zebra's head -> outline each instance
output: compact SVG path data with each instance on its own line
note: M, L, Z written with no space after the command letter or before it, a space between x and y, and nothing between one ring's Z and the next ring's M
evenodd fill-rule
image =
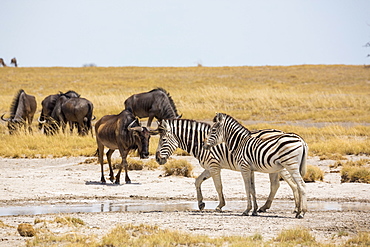
M167 160L173 153L179 145L177 140L173 134L171 127L168 121L169 120L163 120L159 123L158 128L160 136L158 145L156 153L156 161L161 165L166 164Z
M222 113L216 113L216 115L213 120L214 124L213 124L207 137L204 142L204 146L203 147L207 150L223 142L224 133L224 129L223 126L225 121L226 115Z

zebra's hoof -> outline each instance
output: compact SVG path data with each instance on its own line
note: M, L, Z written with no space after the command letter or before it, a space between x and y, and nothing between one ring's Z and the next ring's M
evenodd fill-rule
M222 212L222 209L218 207L214 210L217 212Z
M252 216L258 216L257 212L255 211L253 211L252 214Z
M201 212L205 207L205 204L206 203L202 202L198 204L198 207Z
M248 216L249 215L248 212L246 212L246 211L242 213L242 216Z
M304 216L298 213L296 215L297 220L298 219L303 219L304 217Z

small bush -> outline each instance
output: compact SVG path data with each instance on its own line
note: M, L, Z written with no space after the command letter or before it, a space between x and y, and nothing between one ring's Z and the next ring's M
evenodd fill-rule
M308 164L307 169L305 176L303 178L305 182L312 182L319 181L323 181L324 175L324 173L319 167L311 165L309 165Z
M144 162L140 160L137 159L127 158L128 168L128 170L142 170L143 168L143 166Z
M152 159L148 160L148 161L144 163L144 167L148 169L149 170L154 170L158 168L159 166L159 164L154 160L156 159Z
M311 235L308 229L300 228L297 228L293 229L284 230L273 240L280 242L293 242L300 243L315 242L315 238Z
M359 232L357 235L350 239L346 242L345 246L370 246L370 233L368 232Z
M348 182L349 182L370 183L370 160L362 159L361 159L357 161L348 161L342 164L343 167L341 171L341 183Z
M68 217L56 217L54 221L57 223L64 225L65 225L72 226L70 225L76 226L81 225L85 225L84 221L78 218Z
M176 175L177 176L191 177L192 175L193 168L191 164L185 160L179 160L181 159L177 160L171 160L164 165L165 175L166 176Z

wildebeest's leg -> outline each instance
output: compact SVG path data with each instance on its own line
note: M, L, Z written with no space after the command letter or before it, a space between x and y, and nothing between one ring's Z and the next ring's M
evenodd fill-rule
M119 167L119 170L116 176L116 180L115 182L116 184L120 184L120 176L123 166L125 169L125 182L129 184L131 181L128 175L128 166L127 161L126 159L129 152L129 150L123 150L123 148L119 148L120 153L122 158L122 161Z
M28 130L30 134L33 134L32 126L31 125L33 120L33 116L29 116L28 119Z
M104 149L104 145L102 145L98 140L98 159L101 166L101 181L102 183L106 183L106 181L104 175L104 166L103 161Z
M114 180L114 174L111 162L111 157L113 153L116 150L111 149L110 148L106 154L107 156L108 165L109 163L110 175L109 173L110 177L111 178L109 178L112 183Z
M279 180L279 173L271 173L269 174L270 182L270 192L268 198L266 202L258 211L259 212L266 212L266 210L270 208L273 200L280 185Z
M221 178L220 169L221 168L217 167L210 170L211 175L219 198L219 205L217 206L215 210L219 212L223 211L222 210L222 207L225 206L225 200L224 198Z
M198 176L195 181L195 185L197 194L198 206L199 209L202 210L205 208L205 203L203 202L203 198L201 188L201 184L210 177L211 177L209 170L205 170L201 173L202 174Z

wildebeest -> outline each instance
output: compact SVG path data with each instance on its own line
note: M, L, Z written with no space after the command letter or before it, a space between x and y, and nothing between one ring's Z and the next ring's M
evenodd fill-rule
M15 57L11 59L11 64L14 64L15 67L17 67L17 61Z
M135 94L126 99L125 103L125 109L130 109L136 117L143 118L148 117L147 127L150 127L154 117L160 121L164 119L182 118L178 115L176 107L169 93L168 93L162 88L157 88L147 92Z
M9 133L12 134L14 133L24 125L26 131L28 122L28 131L32 134L32 128L31 126L36 108L37 106L35 97L31 95L26 94L24 90L20 89L14 98L10 110L10 118L4 119L4 113L1 117L2 121L7 121L8 125Z
M0 65L4 66L2 67L7 67L3 59L4 58L0 58Z
M153 134L145 127L141 127L139 121L133 114L133 113L127 110L123 110L119 115L104 115L95 125L96 139L98 148L97 149L100 165L101 163L101 182L104 183L106 182L104 175L103 164L104 146L110 150L106 153L110 171L110 181L114 182L114 175L111 163L111 156L116 149L118 149L122 158L122 162L119 166L119 170L115 178L115 183L120 184L120 176L123 166L125 169L125 179L126 183L132 183L128 175L128 166L126 158L130 150L138 149L141 158L148 158L149 153L148 149L149 145L150 134Z
M93 104L88 100L84 98L67 98L64 94L58 98L58 99L54 108L53 112L51 113L51 117L55 122L53 128L54 129L61 127L63 132L65 131L66 124L69 123L71 132L73 129L74 122L76 123L78 128L78 135L86 135L90 129L92 133L91 123L93 114Z
M43 126L44 128L44 133L47 135L54 134L57 130L57 126L55 121L51 116L54 109L57 101L59 97L64 96L67 98L79 98L80 96L79 94L72 90L70 90L65 93L60 92L59 94L50 95L45 98L41 103L42 107L42 110L40 116L38 120L39 124L39 129L41 130Z

